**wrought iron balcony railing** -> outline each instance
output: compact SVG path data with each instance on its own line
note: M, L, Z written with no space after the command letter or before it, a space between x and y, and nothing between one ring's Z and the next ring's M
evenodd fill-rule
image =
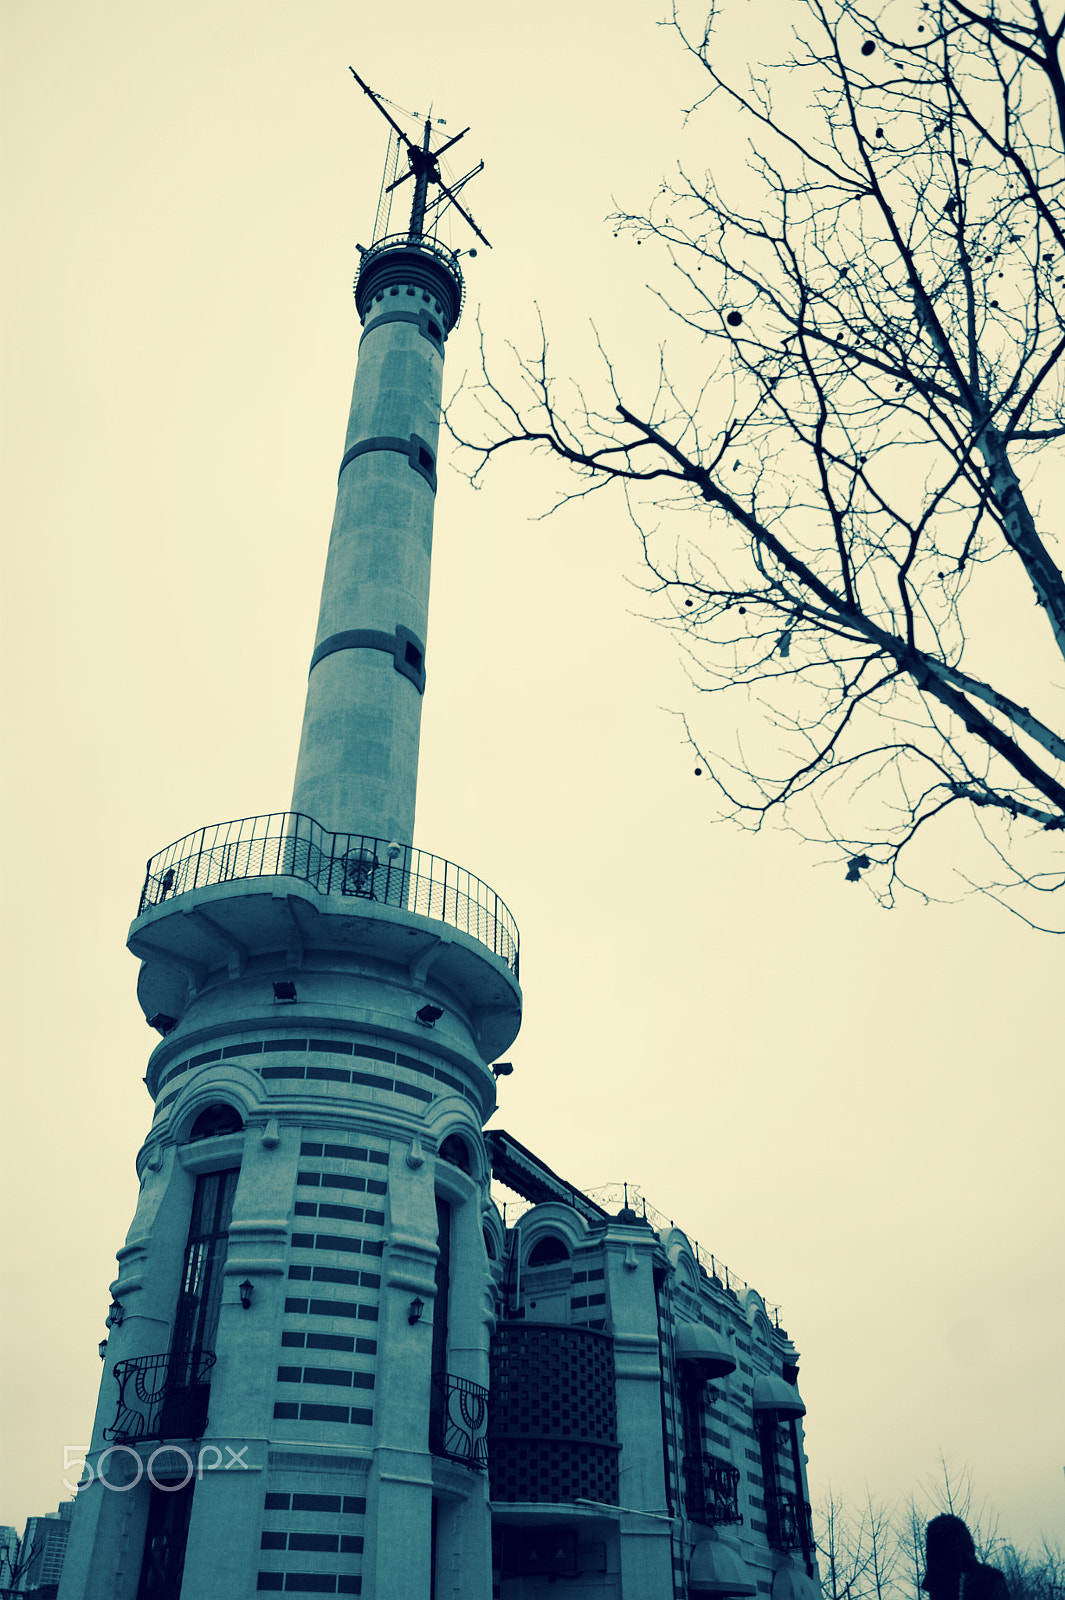
M740 1470L729 1463L711 1455L691 1455L684 1458L685 1501L688 1518L709 1526L742 1522L738 1501Z
M771 1491L766 1493L766 1502L769 1543L777 1549L786 1550L802 1549L807 1550L814 1548L811 1507L798 1494L781 1491Z
M516 977L518 972L518 928L508 908L495 892L465 869L422 850L365 835L329 833L310 817L295 813L276 813L208 826L177 841L150 859L138 909L139 915L191 890L219 883L263 877L289 876L307 883L322 895L355 897L425 916L465 932L505 961Z
M488 1464L487 1432L489 1390L469 1380L448 1374L433 1373L429 1441L430 1452L479 1471L486 1471Z
M190 1356L174 1357L168 1354L137 1357L117 1362L113 1370L120 1391L115 1423L103 1432L105 1438L121 1443L155 1439L196 1439L202 1437L206 1427L210 1385L208 1376L216 1361L215 1353L198 1351Z

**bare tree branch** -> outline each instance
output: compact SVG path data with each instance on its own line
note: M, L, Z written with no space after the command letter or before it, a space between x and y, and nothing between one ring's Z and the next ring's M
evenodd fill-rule
M745 170L679 171L644 214L619 212L614 231L658 248L675 287L658 293L682 337L650 394L632 394L603 353L603 379L594 398L552 376L547 341L498 381L485 358L480 425L448 421L471 455L474 482L501 451L520 444L562 459L580 480L571 498L619 485L641 527L651 518L669 531L643 536L650 590L684 643L697 683L710 694L736 687L762 711L751 754L727 756L728 727L693 733L691 744L731 817L757 828L771 813L808 835L824 829L853 881L868 881L887 904L901 884L900 859L929 828L966 811L1016 878L1004 888L995 869L985 885L996 893L1048 892L1065 870L1054 836L1065 828L1065 738L1061 692L1065 647L1065 578L1028 486L1042 445L1065 435L1065 84L1058 59L1065 14L1051 18L1042 0L928 0L910 10L858 0L793 0L793 51L776 66L732 73L718 44L718 9L693 28L675 11L670 25L709 86L687 113L689 134L710 122L709 148L750 150ZM1027 632L1047 658L1034 698L985 616L1013 571L1035 602Z

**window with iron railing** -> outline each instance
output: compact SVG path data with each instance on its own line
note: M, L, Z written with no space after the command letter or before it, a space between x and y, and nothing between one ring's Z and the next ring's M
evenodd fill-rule
M446 1373L435 1373L432 1378L432 1391L429 1444L431 1453L451 1460L478 1471L486 1471L488 1463L487 1432L489 1390L471 1381Z
M113 1370L120 1392L115 1420L105 1436L118 1442L202 1437L206 1427L211 1372L216 1360L214 1349L219 1320L230 1221L240 1168L201 1173L196 1180L170 1350L166 1353L142 1355L118 1361ZM230 1107L209 1107L209 1113L228 1112ZM204 1136L209 1137L217 1130L212 1119Z
M686 1456L683 1462L686 1512L691 1520L711 1526L742 1522L743 1518L739 1508L739 1493L740 1471L732 1464L712 1455L700 1454Z
M766 1492L766 1504L769 1544L780 1550L813 1549L813 1535L811 1507L799 1494L776 1490Z
M192 1439L202 1438L208 1420L207 1409L210 1391L209 1375L216 1359L213 1352L184 1353L178 1360L169 1354L148 1355L118 1361L113 1369L119 1392L115 1422L103 1432L106 1439L119 1443L132 1443L141 1440Z

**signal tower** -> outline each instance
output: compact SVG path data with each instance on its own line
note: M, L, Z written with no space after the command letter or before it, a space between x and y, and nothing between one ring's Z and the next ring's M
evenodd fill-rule
M463 307L460 259L436 239L435 222L451 206L487 244L457 193L480 167L449 186L439 164L462 134L433 149L431 120L413 143L379 97L353 74L391 126L391 157L405 149L408 171L383 186L383 196L413 180L410 225L399 235L380 229L361 257L354 294L362 329L290 811L201 828L152 858L127 944L142 963L137 997L160 1038L146 1070L155 1115L137 1161L142 1189L115 1280L99 1405L60 1592L63 1600L225 1600L258 1592L357 1594L428 1600L444 1571L459 1594L492 1592L485 1442L489 1334L495 1312L482 1225L490 1172L481 1128L496 1104L493 1067L520 1027L517 929L503 901L468 871L413 845L444 348Z

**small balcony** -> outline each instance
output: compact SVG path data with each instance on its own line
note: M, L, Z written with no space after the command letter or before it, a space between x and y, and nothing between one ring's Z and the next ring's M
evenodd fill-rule
M683 1458L686 1512L691 1520L709 1526L739 1523L743 1520L738 1504L740 1471L731 1464L711 1455L694 1455Z
M208 1421L207 1408L210 1391L209 1374L216 1361L215 1353L199 1351L193 1355L176 1358L168 1354L137 1357L117 1362L113 1370L120 1391L115 1422L103 1432L105 1438L118 1443L134 1443L141 1440L196 1439L202 1437Z
M444 1457L476 1471L486 1471L488 1464L487 1430L489 1393L487 1389L467 1379L444 1373L435 1373L432 1378L429 1447L432 1454Z
M778 1550L811 1550L814 1545L811 1506L795 1493L779 1491L773 1491L766 1494L766 1503L769 1543Z

